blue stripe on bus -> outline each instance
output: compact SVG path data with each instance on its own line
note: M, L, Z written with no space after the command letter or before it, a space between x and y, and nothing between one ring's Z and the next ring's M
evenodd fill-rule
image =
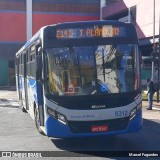
M32 92L32 95L34 99L33 99L37 104L38 102L38 107L39 105L43 105L43 89L41 83L36 81L34 78L28 78L28 83L29 81L28 86L29 89L30 87L30 92Z
M137 115L130 121L126 130L122 130L109 132L89 133L75 133L77 134L72 133L67 125L64 125L55 119L51 117L48 118L46 122L46 132L47 136L52 137L62 137L60 138L69 137L78 137L95 136L105 135L120 134L125 133L136 132L140 130L141 130L142 126L142 111L139 111Z
M23 83L24 79L23 76L18 76L18 81L19 81L18 85L18 89L22 92L23 87Z

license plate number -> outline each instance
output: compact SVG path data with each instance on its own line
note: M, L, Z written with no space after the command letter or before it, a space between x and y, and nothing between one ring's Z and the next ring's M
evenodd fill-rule
M108 131L108 126L104 125L105 126L92 126L91 129L92 132L104 132Z

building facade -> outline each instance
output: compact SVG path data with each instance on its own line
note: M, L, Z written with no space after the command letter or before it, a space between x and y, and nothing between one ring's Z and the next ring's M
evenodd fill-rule
M106 20L110 19L114 20L118 20L126 22L130 22L134 23L136 28L139 40L140 49L142 54L143 61L142 66L142 83L145 83L146 79L151 77L152 68L151 55L154 49L155 43L159 42L158 41L159 36L160 20L160 0L132 0L110 0L110 4L108 0L102 0L106 2L104 4L103 2L102 13L102 19L106 19Z
M53 24L65 22L79 21L96 20L100 20L100 0L43 0L0 0L0 23L1 21L0 30L0 86L10 85L14 85L15 81L14 62L15 54L26 42L33 35L43 26Z

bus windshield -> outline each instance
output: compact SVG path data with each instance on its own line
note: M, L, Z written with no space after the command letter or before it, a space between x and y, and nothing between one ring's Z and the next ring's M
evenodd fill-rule
M140 85L139 60L137 45L133 44L113 44L111 45L87 46L79 46L56 48L50 48L46 49L46 75L47 79L46 84L47 92L56 95L62 95L71 96L82 95L105 94L129 92L139 89Z

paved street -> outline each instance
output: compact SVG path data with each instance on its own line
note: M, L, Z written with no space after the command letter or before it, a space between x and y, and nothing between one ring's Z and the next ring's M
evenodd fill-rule
M37 131L33 121L29 115L29 114L22 112L17 99L16 93L13 89L13 91L4 90L0 90L0 120L1 124L0 131L0 151L65 151L64 154L69 155L76 154L80 151L90 151L88 156L94 156L95 153L92 151L159 151L160 147L160 108L159 104L154 104L154 107L152 111L148 111L145 107L147 104L147 102L143 102L143 113L144 123L143 128L140 132L131 134L119 135L112 137L83 138L77 139L63 139L49 138L45 136L40 135ZM81 157L85 153L80 153ZM71 150L73 152L67 152ZM60 152L57 154L61 154Z
M11 99L6 99L8 100L4 99L0 99L0 106L3 107L1 106L8 107L6 106L11 107L15 106L13 107L19 107L19 102L17 100Z

